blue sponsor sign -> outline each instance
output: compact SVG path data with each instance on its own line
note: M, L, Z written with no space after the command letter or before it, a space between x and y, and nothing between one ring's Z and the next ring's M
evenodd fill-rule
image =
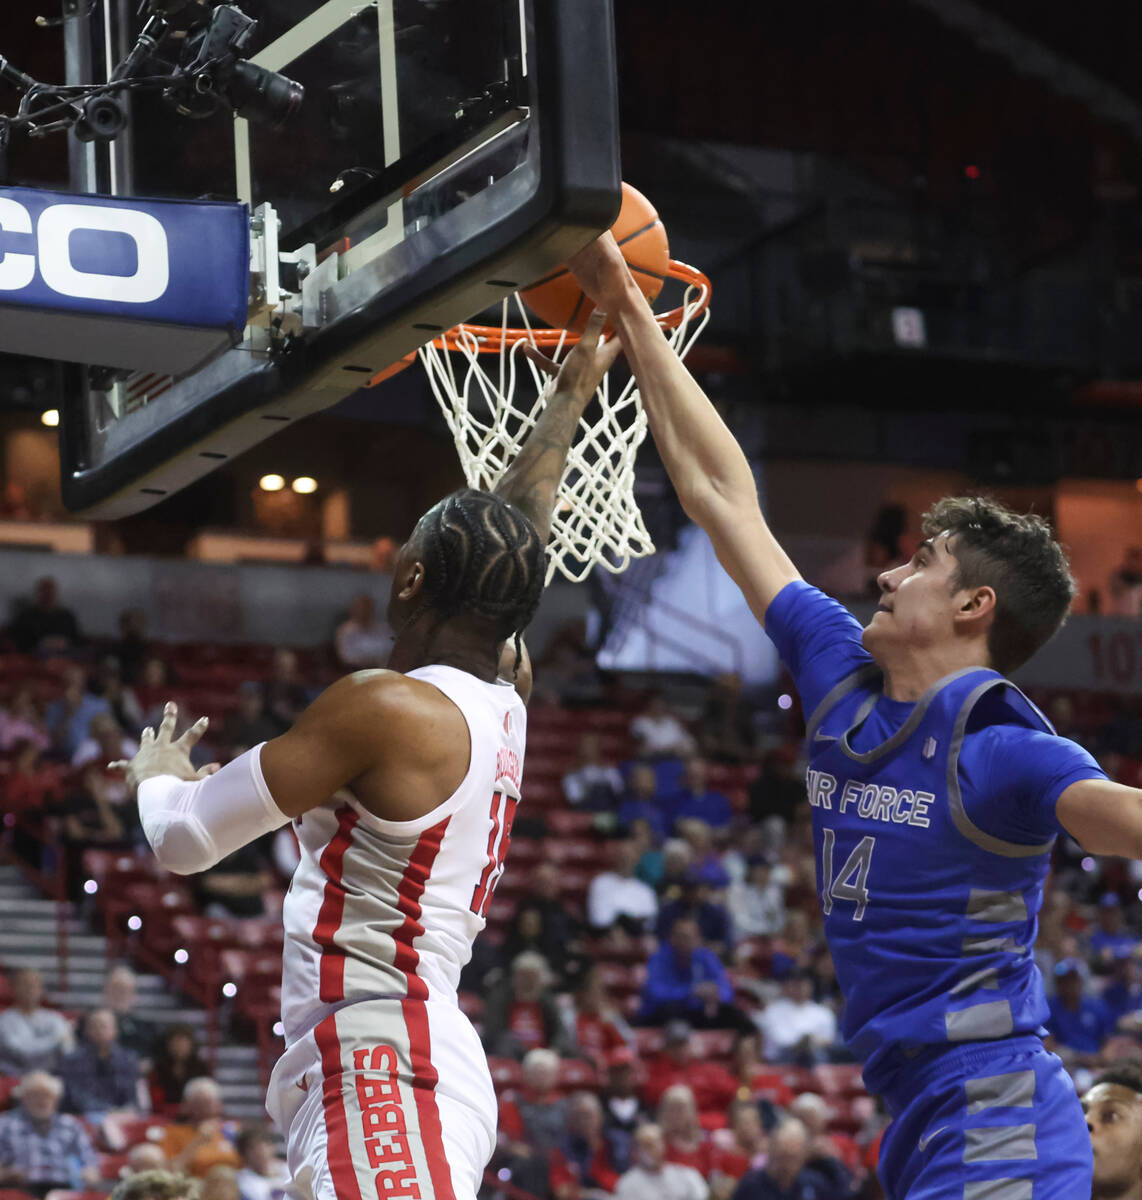
M211 329L243 330L246 323L249 281L249 215L246 205L233 203L100 197L0 186L0 306L21 306L103 318L125 317L137 321Z

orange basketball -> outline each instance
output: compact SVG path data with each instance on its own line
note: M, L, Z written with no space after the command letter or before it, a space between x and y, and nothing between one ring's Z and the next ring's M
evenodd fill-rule
M612 229L635 279L651 305L656 300L668 275L670 256L666 232L653 205L636 189L624 182L622 186L623 198L620 214ZM565 267L520 293L529 310L541 321L552 327L582 332L595 306L580 288L576 279Z

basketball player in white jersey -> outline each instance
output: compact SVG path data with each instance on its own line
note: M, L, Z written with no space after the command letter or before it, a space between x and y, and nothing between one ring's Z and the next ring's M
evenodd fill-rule
M203 720L173 742L176 709L168 703L157 735L147 730L127 775L137 786L142 826L161 864L182 875L205 870L242 845L293 820L302 855L286 898L282 1013L287 1048L272 1075L266 1106L283 1133L295 1186L323 1200L473 1200L495 1144L497 1104L479 1037L457 1006L457 984L503 868L521 784L530 670L519 636L535 612L544 585L544 554L557 488L579 417L618 353L618 343L599 344L602 320L596 318L565 362L539 422L493 494L466 489L445 498L421 519L396 562L387 619L397 635L387 670L364 670L340 680L314 701L289 732L218 768L195 772L187 753L206 728Z

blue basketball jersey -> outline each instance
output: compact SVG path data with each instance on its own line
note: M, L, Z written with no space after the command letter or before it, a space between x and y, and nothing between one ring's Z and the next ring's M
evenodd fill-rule
M871 664L845 677L820 703L807 728L808 786L817 855L818 883L827 939L846 1002L842 1030L849 1047L865 1062L869 1088L917 1051L941 1044L993 1039L1039 1030L1048 1015L1042 980L1031 954L1053 840L1031 846L1005 841L981 830L969 817L958 766L965 736L986 726L1011 723L1053 734L1051 724L1015 686L991 669L969 669L940 680L916 703L904 724L883 744L861 752L851 741L881 695L882 677Z

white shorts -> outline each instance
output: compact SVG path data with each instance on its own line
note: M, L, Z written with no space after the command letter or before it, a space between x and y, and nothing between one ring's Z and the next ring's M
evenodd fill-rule
M332 1012L284 1053L273 1070L265 1107L286 1140L287 1160L296 1194L325 1200L474 1200L496 1143L497 1104L485 1054L470 1021L452 1004L434 1001L385 999L356 1002Z

